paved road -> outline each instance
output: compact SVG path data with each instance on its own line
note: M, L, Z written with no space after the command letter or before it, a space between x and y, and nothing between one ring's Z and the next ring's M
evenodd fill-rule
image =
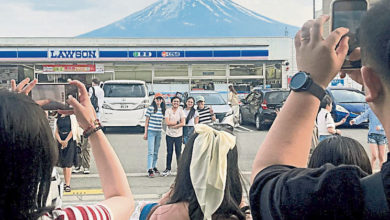
M144 200L149 201L156 200L167 190L174 180L174 176L164 177L147 178L146 167L147 159L147 145L140 130L128 129L114 129L106 131L106 134L117 154L127 174L129 183L136 200L140 201ZM93 203L103 199L100 182L96 170L96 166L92 160L91 174L87 175L81 174L73 174L71 182L72 192L64 196L64 204L85 203ZM236 133L238 140L237 144L239 152L239 165L244 177L248 182L254 156L265 137L268 131L256 131L253 126L246 126L242 129L238 129ZM367 135L367 129L341 129L343 135L355 138L365 147L368 153L370 153L366 143ZM161 143L159 155L160 157L157 166L161 171L165 169L165 165L166 145L164 137ZM176 162L174 158L172 168L176 172Z

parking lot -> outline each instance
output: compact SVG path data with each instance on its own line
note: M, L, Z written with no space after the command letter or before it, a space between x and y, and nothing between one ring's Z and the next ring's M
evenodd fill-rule
M106 134L117 154L121 162L128 177L128 180L136 200L139 201L148 200L146 201L156 200L169 189L174 180L174 176L149 178L148 179L146 170L147 152L147 143L143 138L142 129L132 128L116 128L107 130ZM246 125L236 129L235 133L237 136L237 145L239 152L239 166L248 185L253 159L258 149L265 137L268 131L259 131L255 129L254 125ZM91 167L91 174L87 175L81 174L73 174L71 182L72 192L64 196L64 204L70 204L80 202L80 200L86 203L92 203L98 201L103 198L95 164L92 160ZM346 136L355 138L364 146L368 153L370 153L366 142L368 129L362 128L342 128L342 134ZM165 139L163 136L161 143L157 167L161 170L165 169L166 146ZM176 162L173 158L172 171L176 172Z

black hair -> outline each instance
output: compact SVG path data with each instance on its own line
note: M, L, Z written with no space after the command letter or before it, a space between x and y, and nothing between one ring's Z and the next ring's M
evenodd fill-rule
M179 101L180 102L181 102L181 98L177 96L175 96L171 98L171 102L173 102L173 100L178 99Z
M325 95L321 101L320 104L320 109L322 108L326 108L326 106L328 106L332 103L332 99L329 95Z
M362 20L360 27L360 40L362 57L362 61L363 65L369 66L373 68L375 72L379 74L386 80L387 84L390 84L390 53L389 49L390 41L390 13L389 15L390 7L390 2L387 0L379 1L372 6Z
M92 82L97 85L99 85L100 82L98 78L94 78L93 80L92 78Z
M161 98L163 100L160 105L162 112L163 115L165 115L166 107L164 99L161 97L157 97L157 98ZM154 113L156 113L158 111L158 107L155 101L156 97L155 99L154 97L152 104L150 105L152 105L154 109Z
M30 97L22 94L13 93L6 91L0 91L0 168L1 166L0 177L2 183L0 187L0 219L36 219L53 208L46 208L46 202L50 188L52 170L58 158L58 150L45 113Z
M190 167L192 159L192 155L194 146L194 142L198 135L198 134L191 135L186 145L179 161L178 170L172 195L168 204L171 204L181 202L189 202L189 208L188 208L190 219L193 220L203 219L204 216L199 205L191 180L190 173ZM243 189L242 181L238 165L238 156L237 145L231 150L228 151L227 158L227 172L226 183L223 200L220 206L214 214L213 216L223 216L227 218L237 217L240 220L245 220L245 215L239 207L242 199Z
M308 166L310 168L317 168L327 163L330 163L336 166L343 164L350 165L355 165L360 167L364 171L369 174L372 174L372 168L367 154L363 146L359 142L354 139L348 137L337 135L332 135L334 136L322 140L314 150L310 159Z
M230 91L237 95L238 94L233 85L229 85L229 87L228 87Z
M185 102L184 104L184 108L187 108L187 104L186 104L189 99L192 99L194 103L194 104L191 108L189 113L188 114L186 118L186 124L188 124L188 123L194 116L196 111L194 107L195 103L195 99L192 97L188 97Z

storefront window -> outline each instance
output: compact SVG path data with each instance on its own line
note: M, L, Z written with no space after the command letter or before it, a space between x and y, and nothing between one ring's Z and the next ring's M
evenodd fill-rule
M158 77L162 77L181 76L188 76L188 65L186 64L156 64L155 66L154 64L155 72L155 76Z
M115 66L115 79L118 80L141 80L150 83L152 80L152 64L148 64L144 65L140 64L138 65L133 65Z
M231 64L229 65L230 71L230 76L254 76L252 75L262 76L263 74L262 64Z
M207 77L218 76L226 76L226 65L224 64L193 64L192 67L192 76L203 76Z

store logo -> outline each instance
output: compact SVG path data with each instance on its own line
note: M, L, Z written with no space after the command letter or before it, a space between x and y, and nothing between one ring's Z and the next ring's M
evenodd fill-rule
M180 57L181 55L181 53L177 51L172 51L174 52L170 51L172 52L163 51L161 54L162 57Z
M152 52L139 52L135 51L137 52L133 52L133 57L152 57Z
M50 58L97 58L97 50L50 50L49 53Z

